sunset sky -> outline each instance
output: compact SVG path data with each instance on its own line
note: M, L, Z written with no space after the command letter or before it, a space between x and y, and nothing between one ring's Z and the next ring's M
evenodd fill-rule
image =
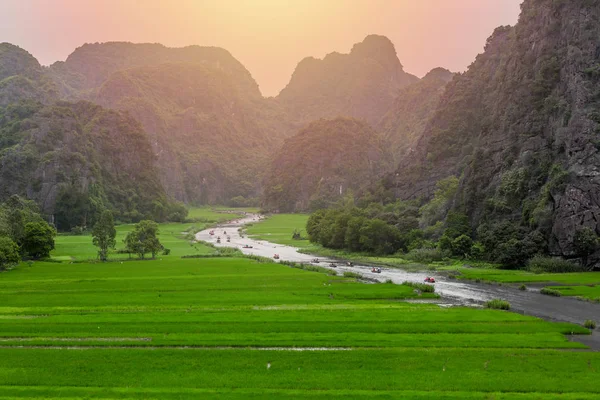
M175 47L193 44L224 47L249 69L266 96L276 95L287 83L297 63L306 56L322 57L331 51L348 52L354 43L373 33L388 36L395 45L399 57L407 72L421 76L434 67L442 66L454 71L463 71L482 50L487 38L497 26L517 23L521 0L154 0L0 0L0 40L15 44L29 51L44 65L64 59L77 47L87 42L124 41L139 42L156 42Z

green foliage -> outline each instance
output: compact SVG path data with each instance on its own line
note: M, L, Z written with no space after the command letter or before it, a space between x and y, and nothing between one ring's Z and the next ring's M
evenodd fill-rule
M378 219L373 219L367 221L360 229L360 243L363 250L377 254L392 254L397 251L400 246L400 242L399 231L382 220Z
M364 277L360 274L355 272L349 271L344 271L343 273L343 277L357 279L361 279Z
M584 323L584 327L588 329L593 330L596 328L596 322L593 320L586 320Z
M503 221L492 224L483 224L478 227L477 234L479 240L483 245L489 261L497 262L506 268L523 268L534 255L545 252L546 241L542 233L538 231L530 231L526 228L514 223L507 221Z
M409 260L419 263L424 264L429 264L435 262L441 261L449 255L449 253L440 249L434 248L422 248L418 249L414 249L407 253L404 257Z
M494 309L506 310L510 310L510 303L506 301L498 299L494 299L489 301L488 300L485 304L486 309L487 308Z
M485 254L485 247L479 242L474 242L472 246L469 253L471 258L475 260L480 260L484 258Z
M7 237L0 237L0 271L2 271L9 267L16 265L21 260L18 247L16 243L11 239Z
M434 293L436 288L432 285L421 283L412 282L408 281L403 281L402 285L410 287L424 293Z
M548 257L536 255L529 261L528 266L528 270L535 273L561 273L580 272L584 269L579 265L570 261L565 260L561 258L555 257Z
M95 214L99 211L91 209L93 204L88 194L82 192L74 185L63 187L57 198L55 208L55 218L57 229L61 231L71 231L74 227L79 226L86 228L90 223L93 227Z
M458 189L459 179L455 176L451 176L437 182L436 187L437 188L431 201L420 208L421 216L421 226L430 226L443 219L449 208L451 202L456 194Z
M338 118L330 120L319 120L308 125L296 135L288 139L273 161L267 177L264 204L265 208L282 212L314 210L330 206L349 192L361 189L374 181L389 164L385 148L381 142L379 135L371 129L366 122L348 118Z
M93 231L92 229L93 244L99 248L98 253L99 260L106 261L107 259L109 249L114 249L116 244L116 231L112 214L113 213L105 209L102 213L98 221L94 226Z
M472 230L469 221L468 216L462 213L454 212L449 212L447 216L445 224L446 228L443 234L447 236L451 239L455 239L462 235L471 236L471 232Z
M25 235L25 225L30 222L45 222L39 213L39 209L34 202L23 198L17 195L12 195L5 203L0 206L0 235L10 237L17 245L22 246Z
M473 245L473 240L468 236L463 234L459 236L452 241L452 251L454 255L466 258L470 255L470 252Z
M55 247L54 237L56 236L56 230L44 221L40 222L30 222L25 225L24 234L21 247L22 251L29 257L36 259L49 257L50 253Z
M598 236L595 231L588 227L584 227L577 230L574 235L573 240L573 246L577 255L582 257L582 265L585 266L587 265L588 257L595 252L598 248L599 244L599 240Z
M157 253L164 249L157 236L159 235L158 224L153 221L148 220L144 220L136 224L133 231L129 232L125 238L124 242L128 252L137 254L140 259L144 259L146 253L151 253L154 259Z
M561 297L562 295L560 291L551 288L545 287L540 290L540 293L546 295L556 297Z

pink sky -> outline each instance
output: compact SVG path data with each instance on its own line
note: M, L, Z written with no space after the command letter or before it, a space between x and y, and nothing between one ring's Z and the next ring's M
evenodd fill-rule
M442 66L454 71L463 71L483 49L486 40L497 26L516 24L522 0L195 0L0 0L0 40L15 44L29 51L44 65L64 59L77 47L87 42L124 41L139 42L156 42L175 47L193 44L224 47L249 69L265 95L276 95L287 83L297 63L306 56L322 57L331 51L348 52L354 43L361 41L367 34L381 34L390 38L406 71L421 76L436 66Z

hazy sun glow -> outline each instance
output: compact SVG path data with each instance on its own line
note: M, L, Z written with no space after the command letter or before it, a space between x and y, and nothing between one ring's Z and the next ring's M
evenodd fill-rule
M399 57L408 72L421 76L434 67L441 66L454 70L464 70L482 49L486 39L496 26L516 23L521 0L235 0L27 0L2 0L0 7L0 39L23 47L45 64L64 59L77 47L87 42L121 41L142 42L159 42L169 46L183 46L193 44L225 47L251 71L265 95L275 95L287 82L297 63L305 56L322 57L331 51L348 52L352 45L372 33L386 35L394 42Z

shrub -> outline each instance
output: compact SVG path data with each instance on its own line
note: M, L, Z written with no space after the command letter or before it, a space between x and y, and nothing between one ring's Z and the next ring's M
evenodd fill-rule
M488 301L485 303L485 307L491 309L510 310L511 307L509 302L502 300L498 299L495 299Z
M402 285L411 287L425 293L431 293L435 292L435 287L432 285L428 285L428 284L405 281L402 284Z
M163 255L169 255L171 251L170 249L166 248L163 250Z
M446 257L448 253L440 249L427 248L418 249L412 250L405 255L406 259L420 263L428 264L437 261L442 261Z
M475 242L471 247L470 252L470 258L474 260L480 260L484 257L485 253L485 249L483 245L479 242Z
M11 239L7 237L0 237L0 271L17 264L20 260L19 249L16 243Z
M468 256L473 245L472 239L468 236L463 234L459 236L452 241L452 251L455 256L467 257Z
M598 249L599 239L598 241L598 236L595 231L588 227L584 227L576 231L573 240L573 246L576 252L582 259L582 263L585 267L588 262L588 257Z
M584 327L588 329L592 330L596 328L596 322L592 320L586 320L584 324Z
M528 270L535 273L542 273L546 272L557 273L578 272L584 270L581 266L561 258L547 257L539 256L535 256L528 262Z
M343 276L347 278L353 278L360 279L364 277L360 274L355 272L349 271L344 271Z
M526 285L525 284L521 284L519 287L519 290L524 291L528 290L527 289Z
M557 290L545 287L540 290L540 293L546 295L557 297L561 297L561 292L560 292Z

